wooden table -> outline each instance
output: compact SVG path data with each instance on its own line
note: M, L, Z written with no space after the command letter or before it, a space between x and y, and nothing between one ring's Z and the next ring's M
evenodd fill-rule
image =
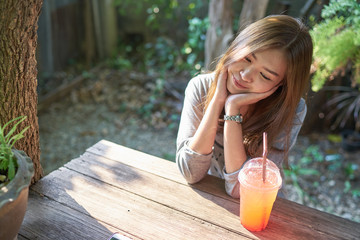
M276 200L268 226L263 232L250 232L241 225L239 219L239 200L230 198L225 192L223 180L214 177L208 176L198 184L188 185L179 172L175 163L118 145L108 141L102 140L90 148L80 157L71 161L64 166L48 175L32 186L30 191L27 212L17 239L74 239L78 240L87 239L106 240L116 231L132 239L274 239L359 239L360 233L360 224L280 198Z

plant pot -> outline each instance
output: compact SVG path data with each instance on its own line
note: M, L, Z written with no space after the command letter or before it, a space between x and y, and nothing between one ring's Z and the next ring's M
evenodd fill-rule
M27 205L28 197L29 186L32 178L34 174L34 169L33 164L31 160L23 151L13 150L16 158L17 158L18 168L14 179L5 186L0 189L0 240L11 240L16 239L18 233L25 215Z
M352 130L346 130L342 132L342 148L347 151L355 151L360 150L360 133Z

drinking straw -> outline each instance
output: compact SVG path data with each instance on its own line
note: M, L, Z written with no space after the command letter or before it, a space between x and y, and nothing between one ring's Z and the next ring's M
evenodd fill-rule
M267 151L267 133L265 132L263 132L263 171L262 176L264 184L266 180L266 167Z

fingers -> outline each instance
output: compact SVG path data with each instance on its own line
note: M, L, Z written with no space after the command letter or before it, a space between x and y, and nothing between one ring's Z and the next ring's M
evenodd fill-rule
M231 102L236 101L238 106L242 106L252 104L257 102L268 97L274 93L276 91L277 87L266 92L260 93L248 93L234 94L229 96L227 100Z
M220 73L218 78L217 81L217 86L215 94L216 99L224 103L228 95L227 86L227 78L228 74L227 72L227 68L224 68Z
M222 70L219 75L218 82L218 87L226 87L226 82L228 74L227 68L226 68Z
M219 78L222 80L226 80L227 78L228 73L227 68L224 68L220 73Z

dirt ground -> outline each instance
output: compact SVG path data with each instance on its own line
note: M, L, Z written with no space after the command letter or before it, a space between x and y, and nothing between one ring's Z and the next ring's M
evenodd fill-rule
M175 155L175 145L178 123L181 111L183 90L189 78L188 76L168 76L165 82L159 76L133 72L121 72L116 70L102 69L89 75L87 79L78 87L74 88L71 93L55 101L39 113L41 160L42 165L46 174L58 168L70 160L79 156L90 146L103 139L107 140L157 156L174 161ZM287 193L286 197L290 200L355 221L360 222L360 166L359 151L350 153L342 150L337 135L314 133L299 136L297 143L290 155L289 160L293 170L287 172L284 187ZM70 81L73 77L59 73L58 77L42 85L42 91L39 95L39 99L57 86Z

